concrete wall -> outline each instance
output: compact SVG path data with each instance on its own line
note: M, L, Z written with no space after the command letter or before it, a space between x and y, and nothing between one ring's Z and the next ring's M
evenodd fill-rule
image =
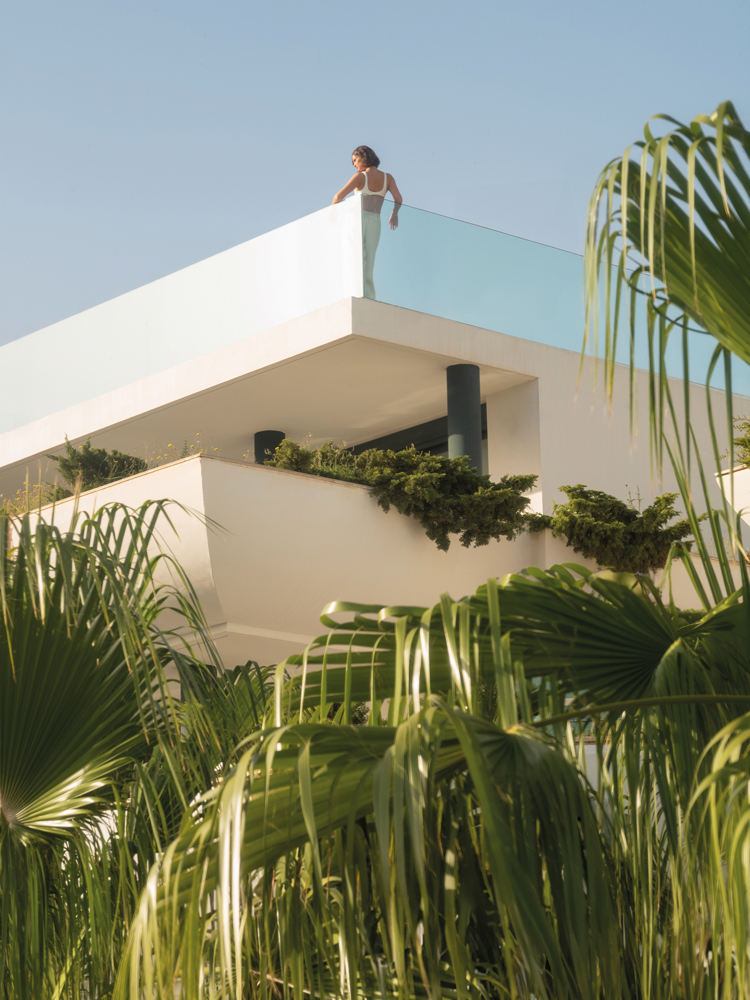
M487 471L494 481L506 474L534 474L538 476L536 487L531 494L531 508L539 513L544 513L544 500L542 480L541 432L539 414L539 378L535 379L486 396L487 420Z
M10 430L167 369L350 296L363 295L360 199L349 199L280 228L8 344L0 348L3 391L0 397L0 432Z
M350 297L137 381L0 435L0 495L13 495L29 475L31 483L54 477L54 468L45 455L60 452L66 434L75 445L90 437L96 446L124 450L152 461L171 443L179 449L185 439L194 440L196 431L225 457L239 458L252 447L254 431L275 427L302 441L308 434L313 444L332 439L354 444L446 414L446 365L461 361L466 348L496 359L497 343L513 339L360 298ZM483 391L487 394L531 377L483 366Z

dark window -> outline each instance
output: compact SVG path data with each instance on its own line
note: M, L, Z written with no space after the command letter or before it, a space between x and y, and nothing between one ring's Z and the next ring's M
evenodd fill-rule
M448 455L448 442L447 415L434 420L410 427L366 442L353 447L354 454L359 454L369 448L398 451L407 448L413 444L418 450L439 455ZM482 440L487 439L486 403L481 405L482 431Z

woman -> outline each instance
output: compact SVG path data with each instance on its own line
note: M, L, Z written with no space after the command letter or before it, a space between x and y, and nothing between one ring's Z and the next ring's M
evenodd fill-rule
M402 198L394 178L390 175L378 169L380 160L372 149L364 144L356 148L352 154L352 162L356 172L350 180L333 198L333 204L337 204L352 192L359 192L362 197L364 296L372 299L376 297L373 279L375 256L381 232L381 220L380 215L385 197L390 192L394 200L394 206L389 219L389 226L394 231L398 226L398 213L402 203Z

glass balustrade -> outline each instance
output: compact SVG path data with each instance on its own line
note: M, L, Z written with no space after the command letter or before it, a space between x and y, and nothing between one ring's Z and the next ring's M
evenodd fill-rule
M379 217L367 203L381 200L362 198L364 295L381 301L580 353L584 334L583 256L403 204L397 214L397 229L389 226L394 206L388 199ZM702 333L689 333L691 379L703 381L716 341ZM648 337L639 309L634 363L648 369ZM666 367L672 376L682 375L681 334L671 335ZM733 390L750 396L750 367L733 359ZM626 308L623 302L617 356L623 363L629 363L630 347ZM723 367L718 365L711 383L723 387ZM604 335L603 294L600 337Z

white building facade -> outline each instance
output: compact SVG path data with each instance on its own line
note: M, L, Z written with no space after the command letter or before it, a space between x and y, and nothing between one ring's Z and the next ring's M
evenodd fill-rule
M198 514L176 513L179 539L167 539L195 585L225 662L278 662L320 633L319 612L333 599L383 604L433 604L444 590L459 598L493 576L561 561L583 561L547 532L466 550L455 541L448 553L439 552L413 520L381 510L363 487L256 465L256 445L271 430L314 447L329 440L352 446L427 447L446 452L468 418L481 441L474 459L490 477L531 472L538 476L530 507L549 513L562 485L580 483L625 498L639 494L646 503L675 484L654 482L648 443L648 380L645 371L636 372L638 435L630 433L628 368L619 367L611 408L593 357L581 362L583 327L581 258L416 210L402 208L398 230L382 234L375 261L376 300L363 297L361 202L351 198L0 348L0 493L9 497L25 484L53 479L55 466L46 456L62 452L65 438L141 456L155 465L151 470L84 495L79 504L89 510L113 500L136 505L148 499L173 499ZM478 393L448 406L451 373L478 375ZM695 386L693 416L701 446L710 449L702 387ZM63 501L51 515L61 524L69 515L72 501ZM737 412L750 412L750 399L738 397ZM169 462L186 444L190 456Z

